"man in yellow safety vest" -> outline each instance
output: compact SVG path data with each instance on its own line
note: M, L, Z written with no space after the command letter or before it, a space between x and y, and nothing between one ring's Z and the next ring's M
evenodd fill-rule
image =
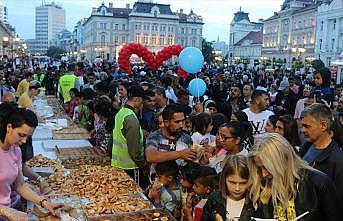
M143 105L143 101L144 91L142 87L138 85L133 85L128 88L128 100L125 106L119 110L115 117L115 125L113 131L112 157L111 162L111 166L123 169L134 179L143 187L145 188L147 179L143 179L143 169L145 165L144 151L144 147L143 142L144 138L142 130L140 126L139 121L136 115L141 109Z

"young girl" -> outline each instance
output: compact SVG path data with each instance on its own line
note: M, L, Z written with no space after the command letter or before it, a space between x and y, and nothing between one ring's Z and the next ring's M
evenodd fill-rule
M215 146L215 136L210 134L210 133L212 129L213 128L211 115L207 113L199 113L201 114L194 115L191 119L193 130L194 132L192 136L193 144L199 145L205 148L206 147L211 146Z
M247 194L249 174L249 171L247 163L247 157L240 155L233 155L228 157L220 178L219 185L219 191L214 191L209 198L204 207L202 216L200 221L217 221L221 220L236 221L236 220L245 221L251 220L254 214L254 210L250 201Z

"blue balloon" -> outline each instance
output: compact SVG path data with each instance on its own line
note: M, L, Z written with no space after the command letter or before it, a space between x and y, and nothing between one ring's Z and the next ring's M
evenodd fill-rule
M206 88L206 84L202 79L196 78L192 80L191 80L189 84L188 89L191 95L195 97L200 97L204 95L206 91L207 87Z
M202 53L198 48L192 47L185 47L181 52L179 56L179 63L182 69L187 72L191 74L194 74L199 72L203 65L204 61L204 57Z

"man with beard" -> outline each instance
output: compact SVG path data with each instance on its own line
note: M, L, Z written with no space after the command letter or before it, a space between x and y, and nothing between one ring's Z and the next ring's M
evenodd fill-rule
M239 86L239 85L234 84L231 88L230 91L227 101L231 106L232 108L232 112L233 112L245 109L247 107L244 102L241 96L241 90Z
M162 115L164 126L162 129L157 130L152 133L147 137L145 155L146 153L146 159L148 163L152 163L150 170L150 177L152 181L155 174L155 169L156 163L160 163L172 160L176 160L179 165L184 163L186 161L190 161L195 159L197 155L195 151L191 149L192 144L192 140L190 136L182 130L185 123L185 117L182 109L179 105L175 104L171 104L166 106L162 112Z
M333 117L330 108L324 104L316 103L305 108L301 115L301 131L304 135L307 142L302 147L299 152L299 155L313 167L327 174L333 181L338 191L341 204L342 206L343 200L343 153L339 146L332 138Z
M263 90L257 89L253 91L250 104L250 107L243 110L247 115L248 119L251 124L253 128L253 131L254 139L257 140L262 137L265 132L265 126L268 120L269 116L275 114L271 111L265 109L269 106L269 97L267 92Z

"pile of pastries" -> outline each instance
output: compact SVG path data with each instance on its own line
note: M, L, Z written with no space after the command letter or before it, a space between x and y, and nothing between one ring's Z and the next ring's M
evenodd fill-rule
M79 169L74 170L67 175L63 173L55 173L49 176L47 180L53 190L57 193L69 193L78 194L81 196L89 198L96 197L107 194L114 195L122 195L139 193L143 192L141 188L122 170L108 166L102 166L84 165L79 167Z
M59 171L63 170L63 166L57 161L51 159L43 156L43 155L40 154L35 156L26 162L27 165L31 167L49 167L53 168L54 171Z
M82 157L72 158L60 159L61 162L64 167L68 169L76 169L81 167L85 165L107 166L111 165L110 164L110 158L108 157L100 156L80 156Z
M85 208L87 216L97 216L99 215L110 214L128 212L140 211L142 210L151 209L152 207L151 203L147 200L141 197L123 196L118 196L107 194L108 195L97 196L90 199L91 202L89 204L85 205Z

